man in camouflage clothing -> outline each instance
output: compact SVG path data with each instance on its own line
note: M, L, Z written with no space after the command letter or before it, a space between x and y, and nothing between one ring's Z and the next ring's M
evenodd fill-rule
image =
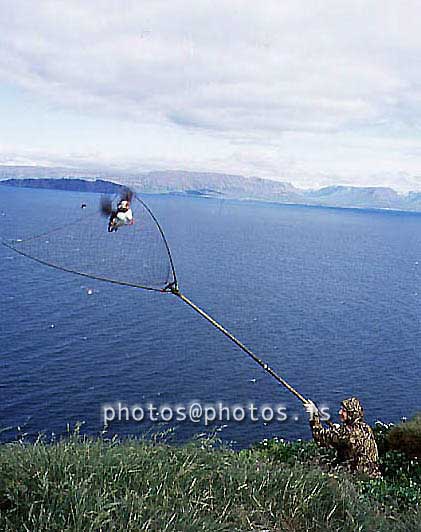
M371 428L364 420L364 414L362 406L360 402L357 398L353 397L342 401L339 413L342 423L341 425L332 425L328 428L323 428L316 406L309 400L305 406L310 415L310 424L314 439L320 446L327 447L332 447L336 449L338 461L352 472L366 475L372 478L379 478L381 475L378 464L378 451L373 432Z

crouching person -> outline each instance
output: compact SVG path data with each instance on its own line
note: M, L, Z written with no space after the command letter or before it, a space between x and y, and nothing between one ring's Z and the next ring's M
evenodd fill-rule
M310 424L314 440L321 446L334 448L336 450L338 463L354 473L365 475L371 478L381 478L378 462L378 450L372 429L364 420L364 412L360 402L357 398L353 397L342 401L339 413L342 423L338 425L331 424L328 428L323 427L317 408L311 400L304 405L310 416Z

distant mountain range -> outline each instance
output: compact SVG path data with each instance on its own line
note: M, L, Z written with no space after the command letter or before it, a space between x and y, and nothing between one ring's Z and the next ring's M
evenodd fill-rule
M178 171L159 171L129 175L120 175L105 171L73 171L66 168L58 168L23 166L0 166L0 184L15 186L107 193L117 192L122 185L127 185L140 192L153 193L174 193L186 195L219 197L223 198L257 200L293 204L350 208L381 209L391 209L413 211L421 211L421 192L411 192L401 195L391 188L381 187L367 187L333 186L316 189L300 189L287 182L237 175Z

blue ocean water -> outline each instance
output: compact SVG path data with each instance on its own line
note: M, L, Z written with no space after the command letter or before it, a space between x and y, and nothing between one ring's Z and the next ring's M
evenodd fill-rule
M340 400L353 394L361 398L369 421L379 420L395 422L420 410L421 294L421 215L405 213L330 209L172 196L144 196L163 227L171 247L182 292L217 319L307 397L329 406L335 417ZM1 302L0 345L0 440L14 440L18 426L32 438L40 432L60 434L70 425L83 420L83 431L94 435L102 431L101 405L120 401L128 405L210 403L222 402L226 405L285 405L289 419L284 422L225 422L209 427L190 422L111 422L108 434L143 436L173 428L173 441L184 441L205 430L220 427L220 437L240 447L273 435L286 438L310 437L306 416L300 403L209 324L171 294L152 293L86 279L42 266L0 246ZM17 191L20 214L31 220L31 209L38 209L46 202L59 204L64 211L71 202L96 199L96 195L26 189ZM3 208L8 208L8 188L0 188Z

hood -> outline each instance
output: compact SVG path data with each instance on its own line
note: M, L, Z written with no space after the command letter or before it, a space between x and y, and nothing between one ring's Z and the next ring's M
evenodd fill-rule
M361 419L362 420L364 416L364 411L359 399L355 397L352 397L347 399L343 400L341 404L348 414L348 418L347 423L351 424Z

